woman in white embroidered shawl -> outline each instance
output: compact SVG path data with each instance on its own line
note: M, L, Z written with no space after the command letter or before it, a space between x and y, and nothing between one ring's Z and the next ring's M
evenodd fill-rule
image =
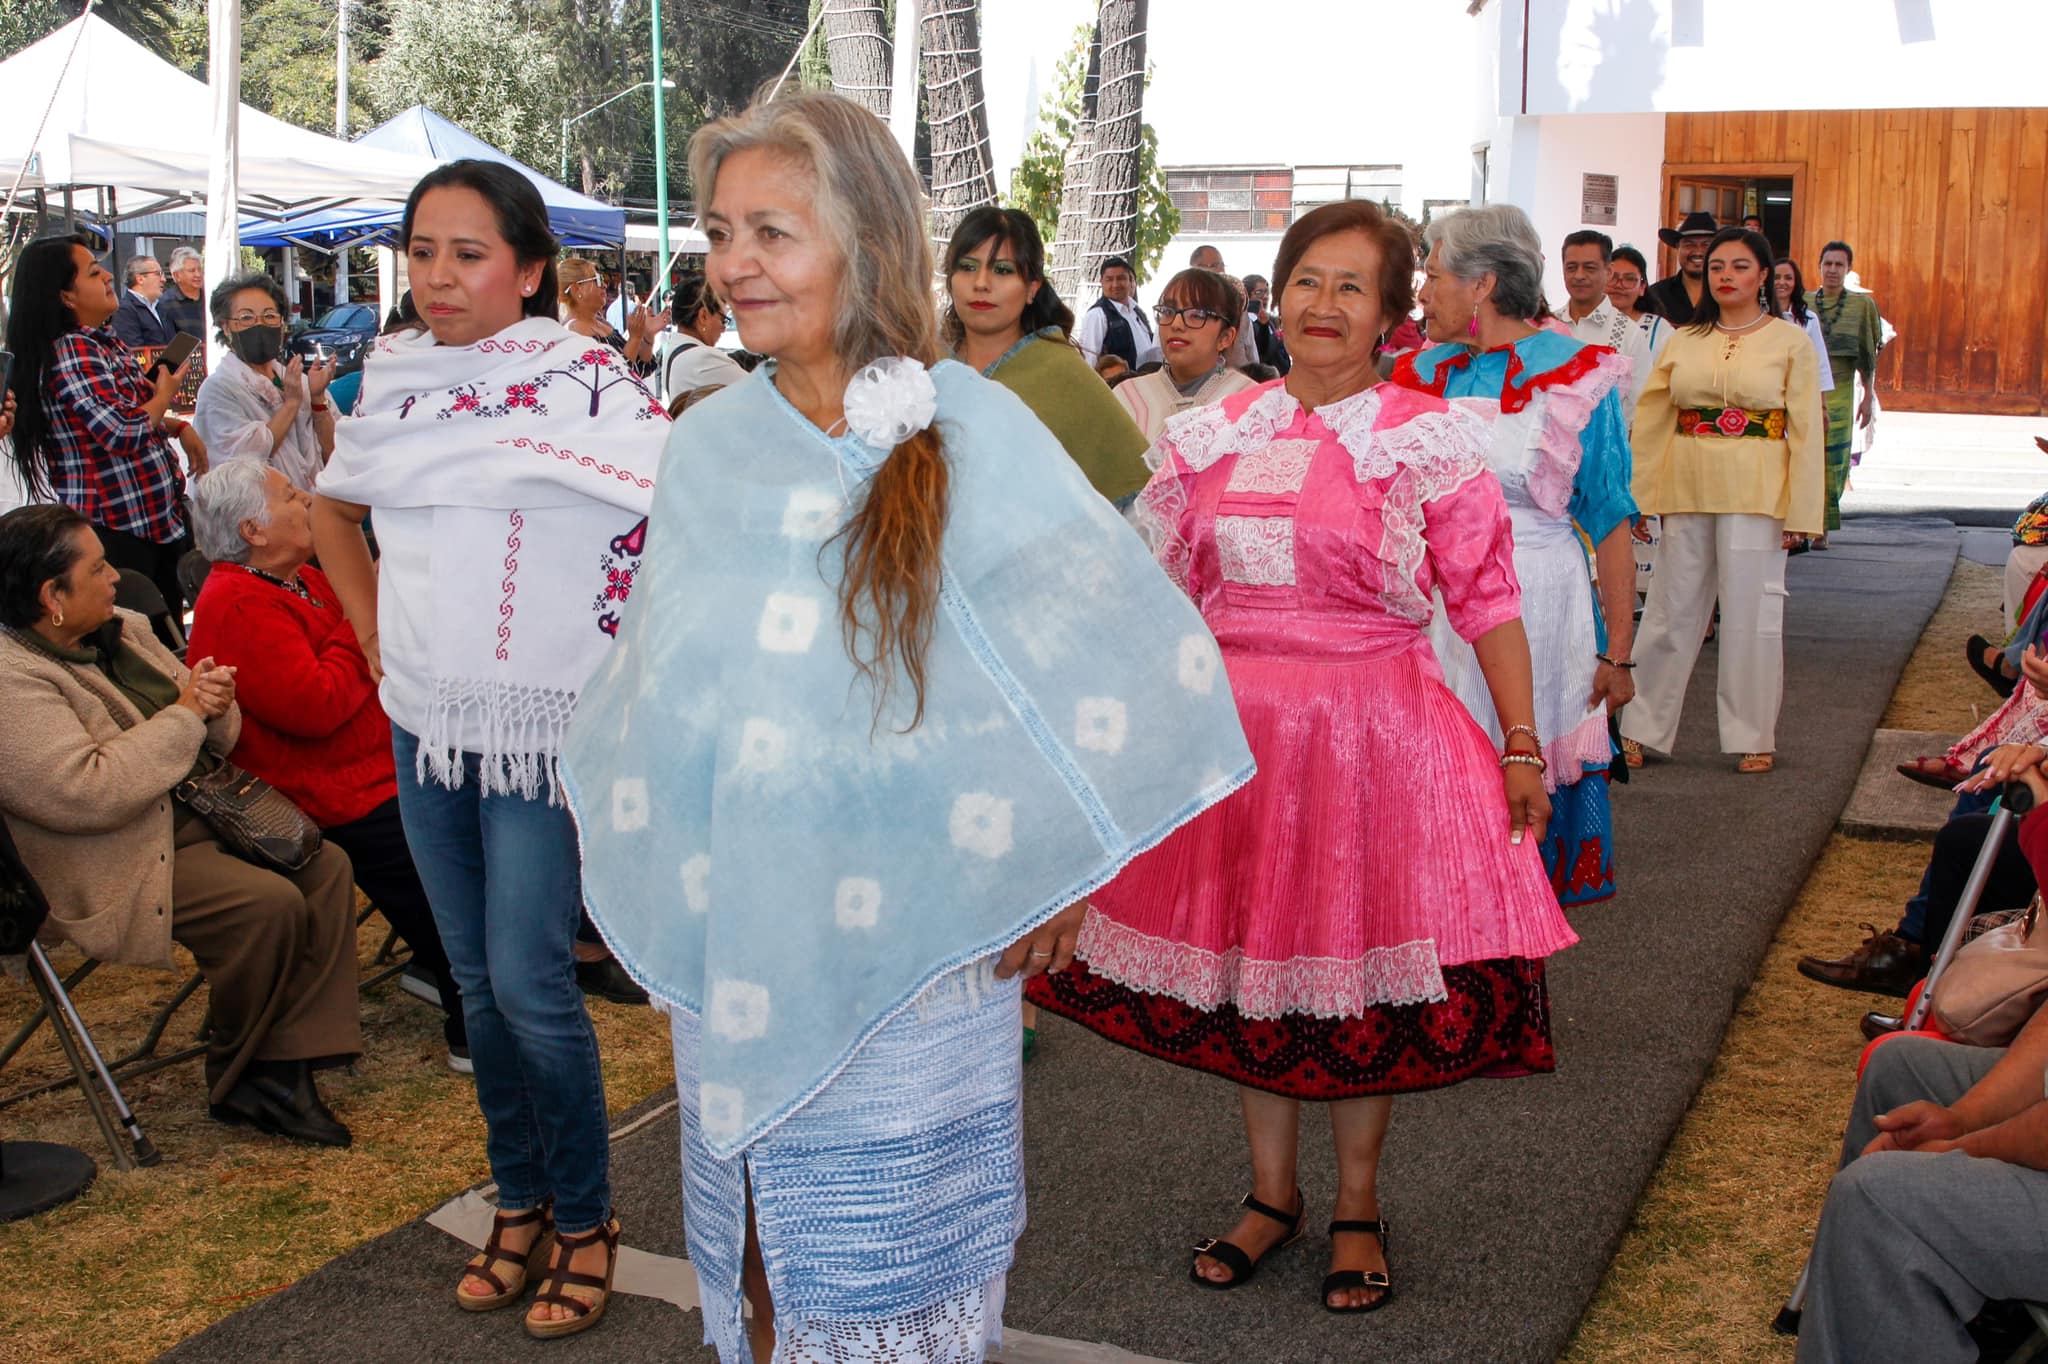
M266 273L252 272L233 276L214 289L210 304L212 318L230 352L199 387L193 421L214 462L245 457L276 467L295 488L310 492L335 443L335 415L326 393L335 370L332 361L305 366L297 356L285 360L287 301L282 287Z
M576 698L608 648L636 573L667 416L609 348L573 333L554 319L556 247L541 199L523 175L497 164L466 159L434 170L413 191L402 222L414 293L430 331L381 337L368 361L360 400L319 483L314 534L322 563L372 666L393 728L402 821L461 991L500 1209L489 1242L454 1288L460 1307L479 1312L518 1300L531 1268L547 1257L547 1278L524 1322L530 1335L564 1335L596 1323L607 1301L618 1236L608 1191L606 1112L595 1037L574 980L572 944L581 902L577 831L559 789L555 755ZM373 507L383 560L374 571L359 524Z

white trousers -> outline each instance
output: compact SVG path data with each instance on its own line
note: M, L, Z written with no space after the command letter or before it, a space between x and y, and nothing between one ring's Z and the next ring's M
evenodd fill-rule
M1635 646L1637 696L1621 713L1622 734L1659 753L1673 753L1686 691L1718 596L1720 602L1718 704L1720 745L1726 753L1775 752L1775 729L1782 698L1786 553L1782 546L1783 521L1757 514L1691 514L1663 515L1658 561Z

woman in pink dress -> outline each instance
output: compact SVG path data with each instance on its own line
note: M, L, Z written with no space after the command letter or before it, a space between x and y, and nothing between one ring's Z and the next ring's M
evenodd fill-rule
M1374 382L1377 345L1412 304L1413 247L1405 231L1369 204L1352 200L1306 213L1282 240L1275 279L1294 366L1287 377L1171 420L1155 450L1161 463L1134 510L1164 568L1195 599L1214 634L1259 770L1249 784L1178 831L1092 898L1073 969L1033 981L1030 998L1116 1042L1238 1083L1254 1178L1236 1227L1199 1247L1189 1273L1199 1286L1226 1290L1250 1281L1264 1255L1298 1236L1306 1207L1295 1179L1301 1101L1329 1102L1339 1170L1323 1304L1329 1311L1374 1311L1391 1297L1376 1174L1393 1093L1554 1069L1542 959L1573 942L1537 855L1547 810L1507 508L1487 462L1484 426L1435 397ZM1501 754L1444 684L1426 635L1437 593L1455 629L1473 645L1507 737ZM1214 686L1217 657L1197 640L1182 655L1181 685Z

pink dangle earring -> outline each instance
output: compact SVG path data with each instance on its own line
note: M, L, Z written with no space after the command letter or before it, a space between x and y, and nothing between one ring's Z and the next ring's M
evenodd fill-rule
M1467 337L1476 340L1479 335L1479 325L1475 308L1467 328Z

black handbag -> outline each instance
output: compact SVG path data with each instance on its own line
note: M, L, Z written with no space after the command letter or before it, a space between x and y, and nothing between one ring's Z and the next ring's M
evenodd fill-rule
M319 851L323 838L320 829L289 798L268 783L202 745L193 772L173 787L169 794L206 822L230 852L257 866L285 873L303 869ZM133 729L135 722L98 687L89 684L121 730ZM83 675L75 665L70 665L75 674Z
M314 858L322 844L322 832L289 798L261 778L225 759L220 759L209 771L196 771L171 789L171 795L205 821L230 851L256 865L283 872L300 871ZM202 761L211 754L202 749Z

